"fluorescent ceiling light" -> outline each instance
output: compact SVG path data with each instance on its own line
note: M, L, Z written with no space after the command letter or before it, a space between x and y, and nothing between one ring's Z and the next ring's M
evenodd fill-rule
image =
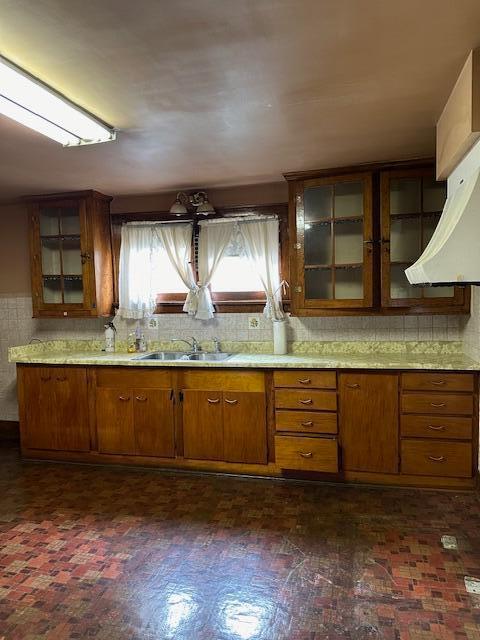
M0 113L28 127L37 131L66 146L74 146L97 143L115 140L117 134L113 129L71 102L66 98L4 58L0 56Z

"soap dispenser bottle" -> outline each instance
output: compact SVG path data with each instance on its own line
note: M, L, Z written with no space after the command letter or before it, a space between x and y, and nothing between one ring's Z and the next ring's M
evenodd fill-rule
M115 337L116 329L113 323L113 321L109 321L108 323L104 325L105 333L105 352L111 353L115 351Z

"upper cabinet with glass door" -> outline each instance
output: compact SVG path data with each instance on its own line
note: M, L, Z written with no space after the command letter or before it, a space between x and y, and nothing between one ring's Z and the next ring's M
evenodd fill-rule
M109 205L111 198L93 191L58 194L28 199L30 210L30 243L31 251L33 310L35 317L69 316L73 317L106 316L112 312L113 290L112 259L109 220Z
M428 244L439 221L446 198L446 183L435 181L433 170L428 168L416 169L407 170L392 170L381 173L381 188L382 286L381 291L383 308L409 308L412 312L416 310L420 312L435 310L449 312L468 308L469 289L464 287L419 287L410 285L404 271L419 258Z
M305 314L316 309L328 310L371 307L373 300L372 265L373 246L372 227L372 181L369 172L348 175L332 176L295 182L294 204L290 219L291 229L295 229L292 293L295 311L304 310Z

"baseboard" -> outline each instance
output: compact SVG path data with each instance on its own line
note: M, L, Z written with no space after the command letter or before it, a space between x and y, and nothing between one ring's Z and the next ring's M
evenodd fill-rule
M6 442L10 443L15 442L19 442L20 439L19 434L19 421L14 421L0 420L0 443Z

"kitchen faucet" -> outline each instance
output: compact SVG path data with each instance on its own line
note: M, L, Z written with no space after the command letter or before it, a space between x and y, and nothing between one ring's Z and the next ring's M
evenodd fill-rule
M183 342L187 344L190 348L191 352L196 353L199 351L201 351L201 347L198 342L193 336L190 343L188 340L174 338L170 341L175 342Z

